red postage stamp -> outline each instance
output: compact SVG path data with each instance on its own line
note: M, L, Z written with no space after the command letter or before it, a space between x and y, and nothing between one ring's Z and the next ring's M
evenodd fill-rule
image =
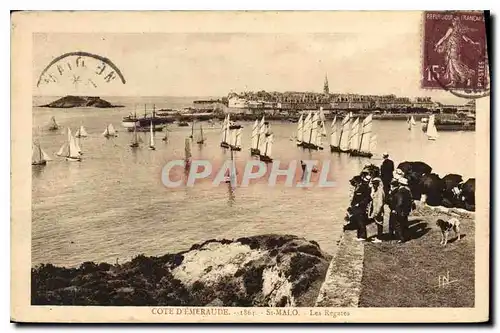
M483 12L443 11L429 11L424 13L424 31L422 87L427 88L443 89L453 91L463 91L467 93L480 93L489 90L489 74L486 45L486 37L485 20Z

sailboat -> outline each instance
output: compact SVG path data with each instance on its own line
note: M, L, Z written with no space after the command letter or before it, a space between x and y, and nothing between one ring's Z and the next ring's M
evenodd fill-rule
M164 128L164 130L165 134L163 138L162 137L162 141L163 141L167 142L168 140L168 129L166 125Z
M221 141L220 146L224 148L230 148L230 146L228 142L227 142L229 139L229 133L230 115L228 114L224 120L221 131Z
M51 161L52 159L45 152L41 147L39 143L34 143L34 146L32 150L32 165L37 166L46 165L47 161Z
M49 122L49 125L48 130L53 131L58 130L59 128L59 126L56 121L54 116L52 116Z
M273 161L272 156L272 146L274 141L273 139L274 135L272 134L271 134L265 138L265 143L264 148L262 151L263 153L259 155L261 161L268 163Z
M335 115L334 118L332 121L331 127L330 142L330 148L331 152L338 151L339 151L338 146L338 141L337 126L336 121L337 119Z
M349 152L351 155L353 151L355 152L358 150L359 146L360 131L359 130L360 126L359 125L359 118L356 118L352 124L350 133L349 144Z
M416 124L416 122L413 116L412 115L410 121L412 126L415 126Z
M153 123L151 120L150 125L150 144L148 149L151 150L155 150L154 132L153 127Z
M67 162L68 161L81 161L81 157L77 147L75 139L72 134L70 129L68 127L67 132L67 142L64 143L56 154L57 156L66 157Z
M109 124L106 128L104 132L101 134L107 138L113 137L117 137L118 136L115 129L114 128L112 124ZM134 131L136 131L136 127L134 127Z
M308 114L308 116L309 120L306 125L307 132L305 132L303 144L302 146L305 148L312 149L321 149L316 143L318 132L321 134L318 124L319 122L319 116L317 112L315 112L310 118Z
M197 141L197 144L204 144L205 140L203 133L202 123L201 125L200 123L200 136Z
M240 128L236 129L234 129L229 132L231 132L230 139L230 146L231 150L236 151L241 151L241 137L242 129Z
M298 121L297 128L297 135L296 142L297 146L300 146L302 144L303 140L303 127L304 125L303 114L301 114Z
M437 129L435 125L435 115L430 115L427 126L427 129L426 134L429 140L436 140L438 137Z
M372 123L373 115L371 114L365 118L362 123L359 132L359 142L357 148L351 150L350 155L353 156L367 157L370 158L373 156L373 153L371 145L372 141L371 142Z
M309 111L303 122L302 131L301 139L302 137L302 139L298 146L305 147L308 145L308 139L310 136L310 132L312 128L312 113L310 112Z
M341 123L339 138L338 150L334 150L336 151L343 152L348 152L349 148L349 142L351 123L351 117L352 119L351 113L348 113L343 119Z
M260 135L259 130L260 132L259 121L257 120L256 119L252 127L251 144L251 146L250 151L251 155L258 155L260 152L258 148L259 144L259 137Z
M131 145L130 143L130 147L135 148L139 147L139 143L140 139L137 134L137 127L134 127L133 135Z
M83 155L83 154L80 144L80 137L75 137L75 141L76 149L79 155Z
M76 131L75 136L77 138L83 137L87 137L88 135L88 134L85 129L83 125L81 125L79 129Z
M231 168L227 170L224 179L226 183L236 182L234 181L236 181L235 176L236 178L236 170L234 158L232 149L230 153L231 163Z

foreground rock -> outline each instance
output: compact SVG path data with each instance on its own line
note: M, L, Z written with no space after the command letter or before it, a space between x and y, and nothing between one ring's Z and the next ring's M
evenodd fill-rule
M57 108L65 108L84 107L107 108L122 107L117 105L113 105L109 102L98 97L86 96L74 96L68 95L50 103L40 107Z
M289 235L262 235L234 240L210 240L200 244L193 245L188 251L156 257L137 256L129 262L120 265L84 263L78 268L63 268L47 264L32 269L32 305L119 305L138 306L155 305L178 306L184 305L203 306L313 306L331 260L331 256L320 250L318 243Z

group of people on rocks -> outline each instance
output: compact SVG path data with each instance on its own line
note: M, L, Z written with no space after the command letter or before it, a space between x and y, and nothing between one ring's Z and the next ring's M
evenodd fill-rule
M408 186L408 181L400 169L394 170L394 163L389 157L389 153L384 153L380 171L376 170L370 170L362 172L359 181L354 184L355 188L353 194L350 207L348 208L346 220L357 228L357 240L362 241L367 241L367 225L371 222L375 222L377 229L377 235L371 238L371 242L380 243L384 232L384 225L385 207L389 207L389 236L392 238L397 237L398 243L402 243L406 241L406 228L408 224L408 216L415 207L410 188Z

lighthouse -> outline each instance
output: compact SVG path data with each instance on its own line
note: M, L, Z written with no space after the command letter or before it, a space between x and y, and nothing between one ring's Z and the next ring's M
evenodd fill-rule
M329 93L328 79L326 74L325 73L324 87L324 91L323 89L324 94L328 95Z

